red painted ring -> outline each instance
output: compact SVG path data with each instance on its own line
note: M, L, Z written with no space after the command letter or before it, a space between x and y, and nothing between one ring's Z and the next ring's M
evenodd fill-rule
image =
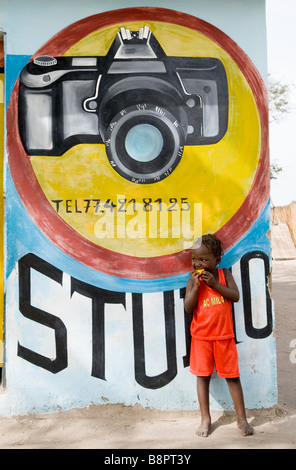
M33 57L44 55L60 56L64 54L75 43L82 39L85 35L114 24L132 21L156 21L170 23L188 27L203 34L215 42L228 53L243 73L254 95L259 115L261 127L261 152L256 174L251 188L243 204L233 216L216 234L223 242L225 251L240 239L249 229L262 211L269 197L269 160L268 137L268 102L266 89L260 74L244 51L227 35L207 22L187 14L168 9L149 7L139 7L111 11L88 17L73 24L58 33L40 48ZM133 279L149 280L174 276L187 272L191 268L190 249L173 254L148 258L134 257L110 251L87 240L65 223L48 202L37 180L28 156L23 148L18 129L18 93L19 81L17 81L10 98L7 114L7 150L10 171L18 193L27 211L37 226L56 246L76 260L94 269L114 276Z

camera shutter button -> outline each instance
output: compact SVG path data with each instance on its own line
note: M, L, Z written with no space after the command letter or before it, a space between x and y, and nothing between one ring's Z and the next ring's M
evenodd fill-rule
M57 62L56 58L49 56L38 56L40 57L36 57L33 61L35 65L46 67L53 66L57 64Z

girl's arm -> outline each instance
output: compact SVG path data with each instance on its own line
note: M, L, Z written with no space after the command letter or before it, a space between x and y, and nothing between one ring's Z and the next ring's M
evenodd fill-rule
M184 304L185 311L188 313L192 313L197 304L198 295L200 283L199 279L199 275L194 271L192 271L189 278L187 283Z
M225 298L230 300L234 302L238 302L239 298L239 290L229 269L224 269L225 278L227 286L222 286L218 281L213 275L213 274L207 271L204 271L201 276L204 281L211 287L216 290Z

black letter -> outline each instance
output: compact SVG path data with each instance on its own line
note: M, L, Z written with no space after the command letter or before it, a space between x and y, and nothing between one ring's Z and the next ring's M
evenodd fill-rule
M71 297L75 291L92 299L92 325L93 333L92 331L93 343L92 347L93 353L93 359L91 376L105 380L105 336L104 307L106 303L115 304L115 303L122 304L125 308L125 293L108 291L88 284L71 277Z
M190 330L192 319L192 314L188 314L184 308L184 320L185 334L186 350L186 354L183 358L183 362L184 368L189 366L190 362L190 357L191 339L191 335ZM180 298L185 298L186 288L182 288L181 290L180 288Z
M59 212L59 206L62 201L63 203L63 200L52 200L53 203L56 203L56 211Z
M19 308L21 313L27 318L55 330L56 352L56 359L53 360L22 346L18 342L18 356L28 361L53 373L59 372L67 367L67 331L63 322L57 317L31 305L31 294L30 269L32 268L57 282L62 285L62 272L50 264L31 253L19 260Z
M168 384L177 374L176 352L175 329L174 304L174 294L173 290L168 292L164 292L164 309L166 333L166 344L167 366L167 370L159 375L152 377L146 376L144 341L143 316L143 309L142 294L132 294L133 302L133 323L134 343L135 365L135 377L137 382L142 386L146 388L155 389L160 388Z
M267 281L267 277L269 273L269 260L266 254L262 252L258 251L254 251L246 254L242 257L240 262L241 268L243 299L244 312L246 333L249 337L258 339L268 337L272 332L272 314L271 301L268 288ZM265 327L261 328L256 328L253 326L252 319L251 294L249 272L249 261L253 258L259 258L263 260L265 269L266 289L266 305L267 323Z

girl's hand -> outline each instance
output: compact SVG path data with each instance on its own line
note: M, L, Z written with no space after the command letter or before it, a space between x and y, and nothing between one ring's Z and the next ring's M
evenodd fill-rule
M239 291L230 270L226 269L224 271L226 282L226 286L219 283L218 279L215 278L214 274L206 270L202 273L200 277L212 288L218 291L223 297L232 301L233 302L238 302L239 298Z
M200 277L211 287L214 288L217 283L217 282L214 276L211 272L204 270L201 275Z
M198 274L195 270L191 271L191 278L194 286L199 287L200 285L200 279L199 279L201 275L202 274Z

